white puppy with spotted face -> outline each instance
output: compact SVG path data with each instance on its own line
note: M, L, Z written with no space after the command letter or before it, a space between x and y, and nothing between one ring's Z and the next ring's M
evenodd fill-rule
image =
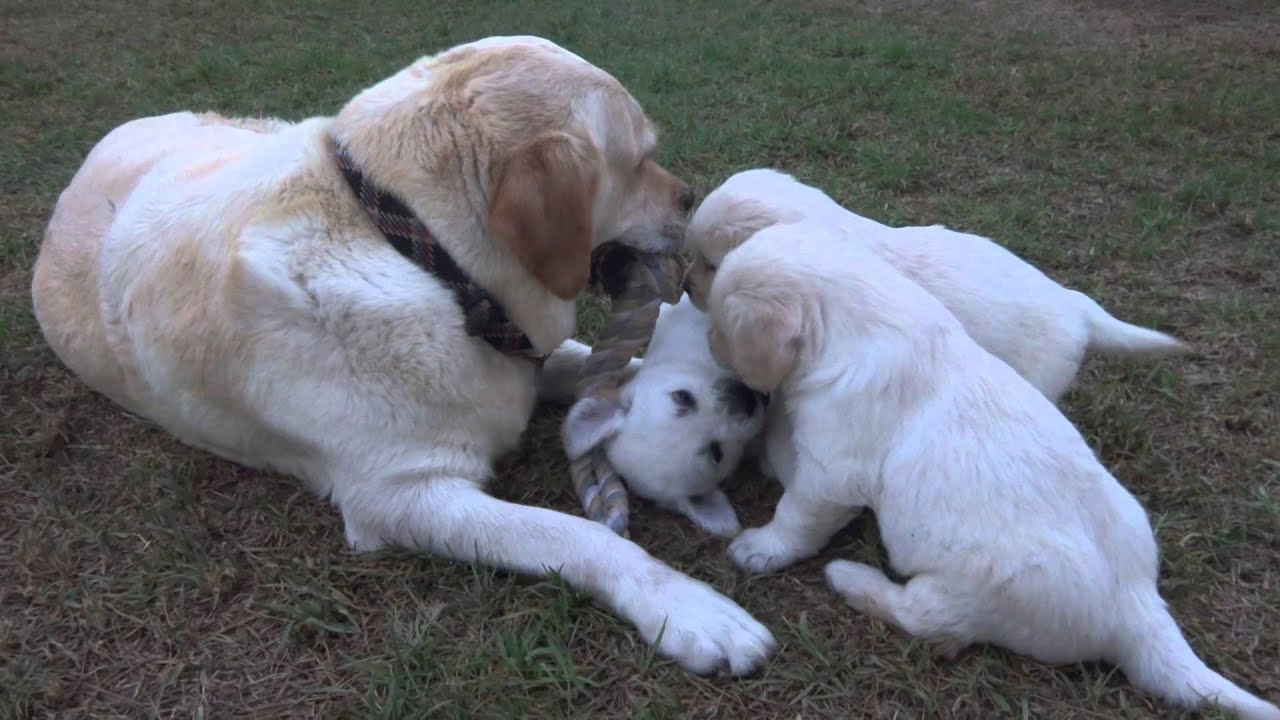
M764 399L715 362L707 345L708 318L685 296L675 305L663 305L648 349L634 377L612 398L584 398L571 407L562 430L567 451L575 457L604 442L609 460L623 478L630 491L665 508L685 515L701 528L719 536L735 536L741 529L735 512L720 485L735 471L749 443L759 435L764 423Z
M736 173L706 197L690 221L687 245L695 257L686 279L686 288L696 305L703 309L718 264L756 231L775 224L805 219L821 222L852 240L866 243L882 259L935 296L957 319L979 345L1012 367L1055 403L1071 384L1087 351L1113 354L1158 356L1187 350L1183 342L1164 334L1117 320L1085 294L1064 287L988 238L951 230L941 225L893 228L848 211L823 192L774 169L755 169Z
M892 569L909 580L901 585L870 565L836 560L826 567L829 583L853 608L940 645L945 654L975 643L993 643L1053 664L1102 659L1119 665L1132 683L1184 707L1211 701L1250 718L1280 718L1280 710L1246 692L1206 667L1188 645L1157 591L1157 545L1144 508L1101 464L1080 434L1052 403L1006 364L982 349L938 300L860 243L845 242L824 224L798 223L768 227L726 257L709 295L711 351L758 391L779 393L795 431L795 465L770 523L741 533L729 549L734 562L750 572L774 571L817 553L863 506L873 508Z

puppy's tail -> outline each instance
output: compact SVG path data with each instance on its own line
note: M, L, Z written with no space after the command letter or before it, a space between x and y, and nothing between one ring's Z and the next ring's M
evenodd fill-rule
M1164 602L1153 589L1139 593L1128 613L1122 613L1122 631L1117 637L1117 664L1133 684L1166 700L1186 708L1196 708L1203 704L1214 704L1246 720L1280 720L1280 708L1247 692L1207 667L1195 654L1168 612Z
M1161 356L1188 352L1192 348L1184 342L1164 333L1121 321L1110 314L1088 295L1072 290L1080 307L1085 311L1089 326L1089 350L1108 354Z

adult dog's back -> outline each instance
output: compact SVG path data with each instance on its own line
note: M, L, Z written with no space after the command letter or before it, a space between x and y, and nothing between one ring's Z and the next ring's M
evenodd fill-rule
M137 186L160 163L196 146L209 149L236 145L252 138L256 133L232 125L210 122L214 119L184 112L135 120L114 129L95 146L57 202L34 267L33 296L35 314L48 342L60 359L92 386L132 409L132 403L120 390L125 386L123 370L110 359L114 356L99 315L100 257L106 238L120 208L129 202Z

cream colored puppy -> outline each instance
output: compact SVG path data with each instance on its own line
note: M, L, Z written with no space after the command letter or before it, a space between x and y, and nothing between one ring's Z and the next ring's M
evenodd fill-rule
M365 552L393 544L541 576L554 570L635 624L644 638L692 671L745 673L762 666L775 645L769 632L731 601L596 523L566 514L500 501L483 491L496 457L516 448L535 403L537 365L531 358L560 346L575 329L575 299L587 283L590 251L607 240L661 253L680 249L692 196L686 185L652 161L656 135L640 107L614 77L539 37L495 37L419 60L359 94L336 115L291 123L178 113L128 122L100 141L59 199L34 271L35 314L51 347L88 385L195 446L245 465L291 473L338 506L350 547ZM562 391L586 348L570 343L547 363L548 389ZM518 337L509 351L482 333L493 326L496 306ZM444 270L448 257L470 281L456 293ZM412 234L412 242L395 244L394 233Z
M820 190L772 169L755 169L736 173L705 198L691 220L687 243L695 259L687 273L686 288L696 304L703 310L714 273L727 254L760 229L778 223L810 218L842 231L851 239L868 244L880 257L934 295L952 313L979 345L1011 366L1052 401L1057 401L1074 379L1086 352L1156 356L1186 351L1186 345L1168 335L1117 320L1085 294L1065 288L993 241L940 226L893 228L849 212Z
M1157 590L1157 546L1144 509L1102 466L1079 433L1054 405L1007 365L978 346L940 302L861 244L844 241L821 223L770 226L726 257L709 295L711 351L757 391L780 392L794 426L797 464L770 523L741 533L729 550L738 566L753 572L777 570L818 552L863 506L873 508L892 569L909 580L900 585L869 565L837 560L826 567L830 584L852 607L953 652L974 643L993 643L1053 664L1099 659L1117 664L1134 684L1184 707L1213 702L1251 719L1280 719L1280 709L1244 691L1203 665L1182 636Z

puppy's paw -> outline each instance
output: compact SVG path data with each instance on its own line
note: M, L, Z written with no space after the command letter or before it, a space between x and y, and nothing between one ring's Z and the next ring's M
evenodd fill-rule
M348 547L354 553L369 553L383 549L387 544L375 528L368 527L348 517L345 521L345 536Z
M807 553L769 526L746 530L733 541L728 551L735 564L743 570L754 573L768 573L787 567L806 557Z
M885 608L885 596L893 590L894 586L884 573L875 567L850 561L838 560L829 563L826 567L824 573L829 586L855 611L884 619L892 616Z
M739 606L704 583L672 571L660 584L635 598L629 612L645 640L650 643L657 643L659 651L692 672L703 675L722 674L737 676L748 674L760 669L776 651L776 642L770 631Z
M734 537L743 529L727 496L718 490L704 496L683 499L678 505L677 510L695 523L698 527L707 532L720 537Z

